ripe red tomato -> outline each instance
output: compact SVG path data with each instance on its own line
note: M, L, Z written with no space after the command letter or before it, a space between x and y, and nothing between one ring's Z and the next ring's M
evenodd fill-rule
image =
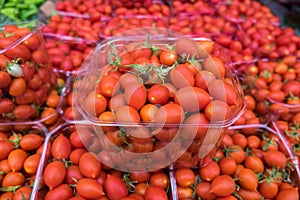
M25 80L21 77L17 77L19 78L14 78L11 82L9 88L9 94L12 96L20 96L24 94L26 89L26 84Z
M98 199L103 196L105 195L102 185L95 180L96 179L88 178L83 178L79 180L78 180L76 184L76 190L79 195L80 196L87 199Z
M220 175L220 166L215 162L213 161L211 162L205 166L200 168L199 170L199 174L202 180L210 182L214 180L216 177Z
M202 181L204 182L199 182L196 186L196 188L195 188L197 196L204 199L216 199L216 195L210 192L211 188L211 184L212 183L208 182Z
M43 179L45 183L50 189L50 190L61 184L64 180L66 173L66 169L64 163L61 161L53 161L46 165L43 176Z
M164 105L169 100L170 94L169 96L169 91L167 87L163 85L159 84L154 84L156 85L151 86L148 92L147 98L149 102L153 104Z
M276 150L267 150L267 151L263 153L263 159L265 164L269 167L279 167L281 169L285 168L286 166L287 159L285 155L280 151Z
M235 160L233 158L229 157L223 157L225 158L221 158L219 161L220 170L221 174L225 175L229 175L230 176L234 174L236 170L237 166L237 164Z
M107 195L109 199L114 200L118 200L127 196L129 191L128 190L126 185L121 178L113 175L108 174L105 182L104 183L104 187L106 194Z
M211 72L207 70L202 70L198 72L195 77L195 86L203 89L207 91L208 91L208 85L210 85L210 83L216 79L216 76Z
M79 168L81 173L86 177L91 178L96 178L100 173L102 164L95 158L97 157L94 157L93 153L89 152L86 152L82 154L79 160Z
M136 82L131 82L126 85L124 89L125 99L128 105L138 110L144 105L147 99L147 93L146 88L143 84Z
M235 189L236 185L233 178L231 176L225 175L221 175L219 176L218 176L213 180L211 184L211 188L210 192L216 195L216 196L220 196L222 197L227 196L233 193Z
M271 181L269 182L265 181L259 184L259 191L264 198L269 198L271 199L276 197L278 193L279 188L277 183Z
M100 94L101 94L107 97L110 97L114 95L119 92L120 86L120 85L117 78L116 78L112 75L108 75L101 78L97 88L98 91L99 89Z
M209 57L206 57L203 64L204 64L204 68L209 71L213 73L217 78L223 78L225 77L226 69L224 63L220 58L216 57L212 57L208 56Z
M47 192L47 194L45 196L45 200L60 199L68 199L70 198L74 195L72 190L70 186L67 184L59 184L58 186Z
M160 53L159 57L160 63L164 65L170 66L174 64L178 57L177 53L171 50L164 50Z
M244 189L252 191L256 190L258 186L258 180L255 173L250 169L246 168L243 168L237 175L238 181L239 183Z
M29 133L29 134L24 135L20 141L19 144L22 149L26 151L29 151L37 149L43 143L44 139L42 136L41 136L33 133Z
M84 106L85 110L89 113L91 117L98 117L101 113L105 111L107 105L107 101L105 97L101 94L96 92L90 92L88 96L86 98L84 102Z
M149 180L150 185L155 186L162 187L160 188L167 189L170 185L170 181L168 175L166 175L166 174L162 172L160 172L153 174L150 178L150 182Z
M189 86L194 86L195 84L195 79L193 73L185 66L187 65L182 64L177 66L171 70L169 75L171 83L177 88L181 88Z
M192 186L195 182L196 178L194 173L191 169L187 168L181 168L183 169L179 169L175 170L175 176L176 182L179 186L184 187L188 187Z
M179 90L175 92L174 97L175 103L179 104L185 111L190 112L197 112L206 107L210 100L210 97L208 93L204 90L200 88L196 87L187 86L187 87L180 88Z
M0 160L6 159L9 154L14 148L13 144L11 142L4 140L0 140Z
M130 106L122 106L118 108L115 113L116 121L120 122L121 123L132 123L136 124L140 122L140 117L138 111L134 108Z
M168 200L168 197L166 193L163 188L156 186L154 186L150 185L146 190L146 191L144 196L145 200L158 200L156 199L164 200Z
M28 186L22 186L24 187L20 187L19 190L18 188L14 194L13 199L16 200L21 199L25 200L29 200L31 198L32 188Z
M25 182L25 176L20 172L12 172L12 171L8 173L3 177L2 182L2 186L3 188L13 186L23 185Z
M182 122L183 122L185 116L184 115L184 111L182 107L180 105L176 104L166 104L159 108L155 114L154 122L166 124L179 124Z
M231 110L229 105L225 102L221 100L212 100L206 105L205 110L205 116L211 121L225 121L229 119L231 115Z
M41 156L40 154L34 154L29 156L28 156L24 162L23 167L25 172L31 175L32 175L36 174L39 164Z
M72 147L70 141L65 135L61 134L55 138L51 146L51 153L53 157L59 160L62 159L68 159L70 154L72 150Z
M8 158L8 164L13 172L16 171L20 171L23 167L24 162L27 158L28 157L28 153L25 151L21 149L13 149L9 154L7 160Z
M256 156L251 156L251 155L247 157L246 158L244 162L245 167L249 169L250 169L256 173L262 173L264 171L264 167L265 167L263 162L260 158Z
M227 104L232 105L237 105L237 94L234 89L232 85L221 79L217 79L213 81L212 81L208 87L209 94L215 99L222 100L226 102Z

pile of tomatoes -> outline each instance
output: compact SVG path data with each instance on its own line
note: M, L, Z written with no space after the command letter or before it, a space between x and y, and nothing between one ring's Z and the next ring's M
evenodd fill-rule
M201 0L147 1L63 0L56 3L57 13L49 18L41 30L11 25L0 28L0 199L78 199L166 200L225 199L299 199L300 125L300 39L290 27L281 26L279 19L269 8L256 1L248 0L233 0L229 2L216 0L205 1ZM90 62L91 54L98 43L124 31L143 27L159 27L173 30L192 38L205 37L215 42L210 42L194 39L211 55L209 61L205 62L205 56L182 59L182 53L194 45L187 40L179 44L183 50L169 46L157 49L149 44L131 45L110 57L109 65L102 65L101 73L94 71L93 86L84 84L79 73ZM196 131L196 137L186 151L169 166L148 172L125 172L113 166L117 163L128 161L124 154L114 157L101 148L90 126L78 126L83 114L94 122L109 123L113 122L113 126L101 126L107 141L126 152L147 153L162 149L175 138L179 127L173 126L178 123L200 125L196 129L191 126L189 132ZM198 157L206 124L218 122L219 117L235 123L223 129L213 149L203 158ZM223 63L214 58L219 56L215 43L226 49L232 63L232 71L238 76L244 96L236 95L238 90L230 74L224 68L227 62L222 58ZM131 124L148 126L136 130L126 127L117 127L114 122L125 123L129 120ZM218 84L226 86L226 98L221 98ZM164 151L153 159L164 160L171 155ZM172 147L174 152L179 151L182 144L177 141ZM238 117L234 116L244 102L246 107ZM82 99L83 113L74 103ZM166 127L146 125L165 122ZM192 90L195 95L187 99L187 90ZM143 135L143 139L134 137L135 131ZM85 85L87 95L79 97ZM194 101L195 106L191 106L193 97L198 101ZM207 80L213 88L208 90ZM142 164L133 159L131 163ZM151 63L151 68L143 63Z

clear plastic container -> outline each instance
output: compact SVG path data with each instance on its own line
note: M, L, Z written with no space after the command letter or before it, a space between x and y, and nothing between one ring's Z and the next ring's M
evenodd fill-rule
M210 2L200 1L184 1L176 0L174 1L169 1L170 5L171 6L173 15L185 16L190 17L194 15L204 15L202 14L209 15L214 15L215 10L213 6Z
M31 124L29 123L15 123L9 127L5 124L0 124L1 134L1 147L5 147L4 145L10 144L11 147L10 151L6 151L9 149L3 150L2 149L0 163L1 161L1 189L0 194L1 198L12 196L13 193L15 198L22 198L22 190L23 192L24 198L30 199L34 199L35 189L38 182L40 182L39 175L41 168L40 162L43 160L43 147L46 135L47 135L48 131L44 125L40 123ZM19 181L17 185L10 179L13 178L17 178ZM15 191L15 193L11 192Z
M269 168L265 162L263 172L256 172L256 174L262 173L262 176L257 176L259 180L257 189L253 192L251 198L257 195L262 198L266 198L261 192L260 185L268 179L279 184L279 190L274 198L276 197L285 184L289 185L296 190L298 189L300 183L298 159L293 155L285 138L277 131L264 124L252 124L251 128L257 128L257 133L250 135L243 135L246 137L258 137L261 141L273 141L272 144L276 144L278 146L278 150L283 153L287 160L287 165L283 169L275 168ZM170 172L172 194L173 200L185 199L190 194L182 191L191 191L197 198L208 198L208 196L213 199L220 196L215 195L212 188L212 184L213 180L207 178L211 176L202 170L202 175L200 172L202 168L198 166L195 168L188 168L188 170L194 171L195 181L191 186L187 187L177 184L182 182L182 178L178 174L179 182L176 178L176 172L178 169L171 167ZM222 142L223 154L219 153L211 156L215 159L210 162L214 162L220 167L220 162L223 157L230 157L230 148L235 146L238 142L243 140L236 139L237 143L232 144L233 146L230 145L224 146L226 144ZM247 145L243 150L248 152L247 157L253 155L261 158L263 162L263 155L271 145L261 145L259 148L252 148ZM229 135L232 139L236 133L238 135L244 132L242 130L250 127L246 125L244 126L230 126L225 134ZM229 175L226 176L230 176L234 179L234 183L238 186L231 195L237 198L246 198L238 191L244 188L237 179L235 174ZM238 165L245 166L245 160L244 160ZM218 176L229 173L229 171L222 173L222 170ZM277 177L282 175L278 182ZM207 194L203 191L207 190ZM275 173L278 176L274 176ZM227 154L225 153L227 149ZM280 187L281 183L282 187Z
M231 114L225 118L206 122L196 121L189 122L181 120L181 122L168 121L168 119L166 124L157 117L157 121L130 121L130 117L120 120L113 117L112 120L99 121L98 116L94 111L95 101L87 102L97 87L98 84L107 72L118 73L132 75L129 71L119 73L117 68L107 69L108 60L115 59L110 57L128 53L129 48L136 48L136 44L145 44L145 41L153 47L150 48L169 51L168 46L172 46L182 35L165 29L155 29L155 33L159 33L166 32L167 36L158 35L133 37L125 37L122 33L120 38L114 38L99 44L96 48L87 66L86 70L78 74L75 83L79 85L77 93L73 98L74 104L80 113L77 120L90 124L95 138L103 147L103 152L110 153L112 158L119 156L120 150L125 149L123 159L129 159L133 162L112 163L108 163L113 167L121 171L148 171L162 168L167 166L179 158L187 149L191 149L191 155L195 155L195 161L194 165L200 160L201 164L205 162L205 157L213 151L218 144L228 126L233 123L243 112L245 108L245 103L243 99L243 94L236 76L231 70L231 66L230 59L223 48L209 40L201 38L191 42L191 45L199 45L207 42L214 45L210 56L217 57L225 63L224 79L228 81L231 86L237 101L234 106L230 106ZM120 137L123 138L122 145L116 146L105 137L111 129L120 131ZM142 137L147 140L147 145L137 146L142 143L135 144L129 142L134 140L134 133L138 137ZM154 84L158 84L161 82L152 82L146 77L149 72L145 71L144 87L149 88ZM186 119L192 113L198 115L197 105L195 105L196 111L186 112ZM165 84L170 82L169 71L164 76ZM159 137L169 130L170 139ZM111 97L107 97L108 106L110 101L114 101ZM193 142L196 148L189 148ZM104 111L110 111L109 107L105 107ZM123 94L122 88L117 93ZM138 149L149 146L149 149ZM146 29L146 33L154 29ZM144 136L138 135L142 133L146 134ZM160 157L165 155L165 160ZM131 149L134 144L135 150ZM138 153L139 150L146 152ZM167 67L162 65L162 69ZM168 100L174 102L172 98ZM116 109L112 109L114 114ZM207 59L212 58L208 55ZM161 104L158 108L165 105ZM126 104L123 108L127 109ZM203 131L207 132L202 135ZM167 119L163 117L162 120ZM99 98L102 98L100 94Z
M234 2L221 2L213 3L216 11L215 12L216 16L221 17L232 22L237 23L243 23L250 20L253 23L266 23L278 26L280 25L280 19L274 15L273 14L269 9L261 3L256 1L249 1L241 3L242 2L236 1L232 1ZM256 7L256 9L258 10L252 9L247 9L247 7L251 8L252 7ZM258 13L256 10L262 11ZM260 14L265 12L265 15Z
M70 167L69 172L67 172L63 181L59 185L55 186L52 190L59 187L63 184L68 184L71 189L72 187L72 194L67 198L71 198L73 196L79 196L75 187L76 182L82 178L86 178L97 180L104 190L107 198L108 194L104 188L104 183L107 179L107 174L119 176L124 183L126 183L126 187L128 188L128 196L134 193L135 188L137 184L142 183L135 180L130 176L130 173L115 170L101 163L98 169L97 176L93 178L90 176L95 171L85 171L82 167L82 163L79 163L80 158L81 154L90 151L77 143L75 134L80 130L85 130L87 131L92 130L90 125L81 123L75 124L79 122L65 122L67 123L62 123L46 134L44 145L43 154L43 159L41 160L39 168L40 168L38 176L39 178L35 185L31 199L34 200L45 199L45 197L50 198L48 193L51 193L51 190L49 189L49 185L45 184L45 177L50 175L44 173L47 166L53 162L58 161L62 161L67 166L66 171ZM71 142L71 150L70 154L62 159L58 159L57 151L51 149L58 147L56 143L56 139L62 136L67 140L61 145L69 146ZM149 173L150 177L156 173L160 173L160 178L162 174L168 179L164 179L168 181L170 180L168 172L168 168L164 168L154 172ZM170 184L164 183L162 184L167 184L166 187L166 193L171 200L171 190L167 188L170 188ZM71 172L75 169L82 170L80 175ZM97 140L94 140L95 142L94 149L99 149L102 147L97 144ZM90 163L92 166L95 160L89 162L84 163L88 166ZM93 143L93 138L89 136L85 138L88 139ZM88 170L94 169L93 167ZM150 179L149 182L146 184L150 184ZM138 191L138 188L135 190ZM88 132L85 133L89 134Z
M108 1L104 1L84 0L85 1L77 0L73 1L67 0L57 0L55 6L56 12L61 15L79 18L84 18L88 19L92 21L106 20L112 17L113 8L110 2Z
M52 67L45 49L45 42L41 31L42 25L31 22L25 23L12 24L8 24L1 26L0 33L2 37L1 40L0 54L1 58L1 72L4 79L1 80L1 103L0 119L2 123L20 121L30 121L39 119L39 115L42 107L46 105L47 98L51 91L55 89L56 81L56 77L54 73L52 73Z
M120 16L122 17L129 16L133 17L138 16L151 16L159 18L163 17L167 17L171 15L172 14L172 10L170 7L169 3L167 3L163 1L157 0L159 1L152 1L147 0L142 2L142 4L140 0L135 0L131 2L126 1L126 4L126 5L121 6L121 4L125 2L119 1L111 1L111 4L119 4L119 5L115 5L115 7L113 11L113 16Z
M97 43L100 39L99 35L107 19L101 19L93 21L91 19L73 16L63 15L65 14L56 13L48 18L46 25L42 29L43 34L50 37L59 39L63 40L81 42Z
M97 42L93 41L86 40L81 38L76 38L69 36L62 36L55 34L48 33L44 33L45 41L45 46L51 63L55 72L64 73L68 74L69 73L75 72L81 68L84 61L88 59L89 56L96 46Z
M234 37L236 32L238 28L235 24L231 22L221 18L217 18L213 16L209 15L206 15L199 14L195 15L179 15L171 16L168 21L169 23L169 29L179 32L188 36L197 38L198 37L206 37L211 39L218 36L223 35Z
M299 89L300 85L295 77L298 75L294 67L297 65L297 60L294 64L290 65L288 61L276 59L258 58L248 64L243 64L236 70L239 71L241 82L246 86L244 89L245 94L248 94L252 96L256 99L257 103L262 103L266 105L267 111L271 113L273 119L279 118L286 119L288 122L292 117L292 116L300 111L300 106L299 102L300 94ZM288 70L288 66L290 66L291 70Z
M156 31L157 30L161 30L158 28L167 28L168 26L168 18L164 17L159 17L143 15L138 15L140 16L116 16L111 19L105 23L104 27L100 33L101 38L105 39L109 39L113 37L118 37L122 34L125 36L132 36L137 35L135 36L150 34L151 29L149 28L152 28L157 27ZM164 34L166 33L161 33Z

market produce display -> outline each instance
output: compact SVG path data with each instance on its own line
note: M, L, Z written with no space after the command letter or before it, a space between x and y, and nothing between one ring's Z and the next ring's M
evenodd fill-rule
M0 21L7 23L0 26L0 199L46 199L159 200L259 199L299 200L300 170L299 165L300 159L300 38L292 27L286 27L268 7L255 0L197 0L151 1L61 0L55 2L55 11L41 24L37 22L37 9L44 1L0 1ZM206 131L216 125L219 132ZM172 151L164 149L169 143ZM17 9L10 11L17 2ZM132 156L134 152L141 156Z

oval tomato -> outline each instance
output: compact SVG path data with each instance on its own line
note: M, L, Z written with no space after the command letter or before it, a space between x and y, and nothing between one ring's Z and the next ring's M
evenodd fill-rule
M49 191L47 193L45 196L45 200L51 200L56 199L67 200L73 196L73 192L71 188L68 184L61 184Z
M208 93L204 90L200 88L187 86L189 87L184 87L175 92L174 97L175 103L179 104L185 111L190 112L196 112L202 109L209 103L210 99L210 97Z
M24 135L20 141L19 144L22 149L26 151L29 151L37 149L43 143L44 139L42 136L41 136L33 133L29 133L29 134Z
M147 97L147 93L146 88L144 85L137 82L131 82L126 85L124 89L125 99L128 105L138 110L146 103Z
M10 152L7 159L8 159L8 164L10 167L12 171L20 171L23 167L24 162L27 158L28 157L28 153L25 151L21 149L15 149Z
M217 79L213 81L212 81L208 87L209 94L215 99L222 100L226 102L227 104L232 105L237 105L237 95L234 89L234 87L225 81L221 79Z
M146 190L145 194L144 196L145 200L168 200L168 197L165 191L161 187L155 186L150 185Z
M250 169L246 168L243 168L237 175L238 181L241 186L246 189L252 191L256 190L258 186L258 180L255 173Z
M69 140L65 135L61 134L59 136L55 138L51 146L51 153L53 157L59 160L62 159L68 159L70 154L72 150L71 144Z
M50 190L54 188L62 183L65 177L66 173L66 169L64 163L60 161L53 161L46 165L43 176L43 179L45 183L50 189Z
M165 86L160 84L156 84L152 86L151 86L149 90L148 91L147 98L149 102L153 104L164 105L168 101L170 96L168 88Z
M97 199L104 195L105 194L103 190L103 188L100 183L98 183L95 179L87 178L83 178L79 180L78 181L76 185L76 190L78 194L82 197L89 199Z
M185 116L184 115L184 111L182 107L180 105L176 104L166 104L159 108L155 114L154 122L168 124L179 124L182 122L183 122Z
M213 180L211 184L211 188L210 192L218 196L225 197L223 196L227 196L233 193L235 189L236 185L233 178L231 176L225 175L222 175L218 176Z
M101 78L97 88L98 91L99 89L100 94L101 94L107 97L110 97L114 95L119 92L120 86L118 79L116 78L112 75L108 75Z
M150 177L150 182L149 180L150 185L155 186L162 187L160 188L167 189L169 187L170 183L169 177L164 173L163 172L159 172L154 174Z
M183 64L177 66L171 70L169 75L171 83L177 88L181 88L189 86L194 86L195 82L194 76L192 72Z
M8 173L3 177L2 182L2 187L8 187L22 185L25 183L25 176L20 172L10 172Z
M120 177L108 174L105 182L104 183L104 187L106 194L107 195L109 199L114 200L118 200L127 196L128 194L128 190L126 185Z
M175 175L176 183L180 186L184 187L188 187L192 186L195 182L196 178L194 173L191 169L187 168L181 168L183 169L179 169L175 170Z
M86 152L82 154L79 160L79 168L82 174L86 177L91 178L96 178L100 173L102 164L101 166L101 164L94 156L91 152Z

